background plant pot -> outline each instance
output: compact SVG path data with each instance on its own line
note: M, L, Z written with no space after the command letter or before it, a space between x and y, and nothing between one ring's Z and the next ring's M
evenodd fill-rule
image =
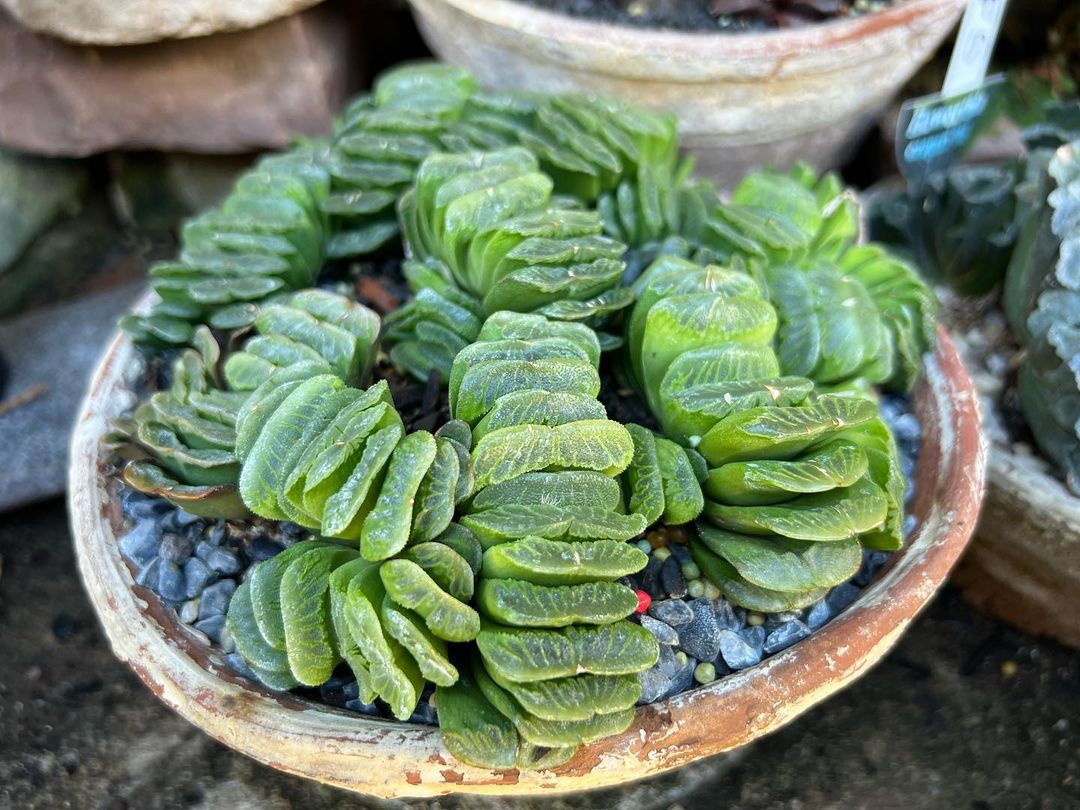
M1080 502L1049 469L1046 462L1036 455L1015 452L1002 433L1000 442L995 430L989 458L987 497L975 539L958 568L954 580L970 603L1031 633L1049 636L1080 649ZM992 425L995 420L986 399L982 404Z
M123 522L115 480L107 476L108 463L101 441L110 420L133 402L127 381L139 364L129 340L118 336L95 374L73 437L70 476L70 508L81 577L114 649L162 700L211 736L265 763L322 782L378 796L430 796L450 793L515 794L569 791L614 785L657 774L713 754L735 749L782 726L859 677L885 654L939 587L970 538L982 496L985 454L975 392L951 341L943 334L936 354L929 358L915 400L924 433L914 511L920 523L908 544L851 607L812 636L756 666L677 697L639 709L630 730L582 749L571 761L554 771L492 771L463 765L444 751L437 728L372 719L309 702L293 695L267 692L229 670L220 653L199 643L151 593L135 585L115 540Z
M616 96L652 109L677 113L682 143L698 157L699 172L730 186L754 166L788 166L796 160L808 160L823 170L842 163L863 130L949 34L967 0L905 0L874 14L794 29L748 34L677 32L634 28L575 18L507 0L409 0L424 38L439 57L470 69L482 84L495 88L585 92Z

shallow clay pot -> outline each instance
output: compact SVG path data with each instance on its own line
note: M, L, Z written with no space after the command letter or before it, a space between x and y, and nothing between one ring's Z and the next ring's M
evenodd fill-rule
M290 694L272 693L231 672L220 653L200 643L152 593L134 584L132 572L121 558L116 538L124 526L115 479L110 477L102 438L111 419L132 403L126 379L137 366L134 348L124 336L116 339L96 371L73 437L70 476L70 509L81 577L115 651L165 703L216 739L273 767L347 789L384 797L441 795L446 793L539 794L616 785L656 774L746 744L777 729L855 680L886 654L940 586L967 543L975 523L983 490L985 454L976 397L968 374L944 332L936 354L929 358L916 395L917 413L925 430L913 510L920 523L904 551L899 552L852 606L809 638L753 667L677 697L639 709L628 731L583 748L570 762L552 771L488 770L462 765L443 748L437 728L370 718L312 703Z
M1016 453L1002 434L995 430L989 458L987 495L975 539L958 568L954 581L972 604L1031 633L1048 636L1080 649L1080 502L1049 469L1047 463L1037 455ZM991 423L995 422L989 403L984 398L983 407Z
M510 90L573 91L611 95L659 111L677 113L682 144L698 157L699 173L730 187L755 166L786 167L798 160L808 160L820 169L834 168L846 158L858 137L919 67L927 61L953 27L967 0L904 0L873 14L799 28L757 33L701 33L636 28L571 17L509 0L409 0L425 41L442 59L469 68L485 86Z

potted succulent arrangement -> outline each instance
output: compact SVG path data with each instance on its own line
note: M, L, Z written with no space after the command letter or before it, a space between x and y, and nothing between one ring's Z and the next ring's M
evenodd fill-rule
M982 440L969 378L935 321L936 299L910 266L876 245L858 245L858 202L836 179L804 168L750 175L727 202L680 157L674 122L605 98L489 93L459 68L425 64L395 68L345 111L329 143L308 143L258 162L221 204L185 225L178 259L151 268L154 297L130 317L96 374L73 442L71 504L82 575L115 649L165 701L215 737L276 767L380 796L573 790L629 781L741 745L779 726L853 679L883 655L943 580L970 536L982 494Z
M1076 332L1080 315L1077 249L1080 237L1080 103L1063 101L1048 104L1042 121L1025 131L1026 152L1022 157L958 166L935 180L918 196L885 197L876 206L873 229L878 237L908 246L953 298L948 309L962 352L972 363L993 440L985 518L955 580L975 603L1033 632L1047 634L1072 645L1080 645L1080 482L1080 346Z
M767 166L786 168L803 159L822 169L838 167L870 123L947 36L967 3L963 0L898 0L891 2L789 2L785 0L611 0L604 2L566 2L562 0L410 0L418 25L430 47L440 58L470 69L487 87L604 94L677 116L684 146L698 157L700 173L731 188L749 168Z

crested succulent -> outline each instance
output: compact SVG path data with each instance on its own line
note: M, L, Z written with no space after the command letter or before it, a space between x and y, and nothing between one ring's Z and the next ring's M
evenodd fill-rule
M410 718L432 683L445 745L461 760L491 768L554 767L586 743L626 730L660 650L653 633L627 618L646 604L627 582L650 561L635 543L651 526L698 524L690 548L700 567L734 604L771 611L804 606L856 572L863 548L899 547L904 485L892 436L879 414L871 385L907 388L933 336L933 299L907 266L875 246L857 247L855 202L834 177L819 178L807 169L752 175L726 203L678 157L674 123L607 100L483 92L462 70L416 64L386 74L345 112L330 145L264 161L218 209L186 226L181 260L153 272L161 303L125 326L148 349L184 344L169 385L138 408L128 428L128 482L202 515L291 522L314 535L251 568L228 608L228 626L240 655L266 687L281 689L324 684L342 665L352 671L363 703L381 699L400 720ZM348 297L312 287L325 259L359 257L390 245L400 233L404 243L402 273L414 296L385 320ZM426 382L425 397L445 386L449 420L417 422L395 403L387 374L371 383L382 336L394 369ZM601 356L610 359L649 407L655 422L622 425L601 404Z
M401 194L411 186L420 163L430 154L487 151L515 145L526 146L553 179L555 190L589 203L627 177L675 162L677 149L674 119L644 112L614 100L525 94L491 94L478 89L472 77L457 67L423 63L396 68L377 79L372 94L354 101L346 110L335 131L328 164L333 186L321 209L330 215L333 232L326 249L330 257L353 257L377 250L398 234L393 208Z
M125 478L135 489L160 495L192 513L207 517L245 517L251 514L238 493L242 460L237 456L238 418L252 409L264 407L265 397L286 381L295 382L314 375L327 375L348 382L361 383L371 370L380 321L371 310L345 297L313 288L278 297L273 302L257 308L253 325L254 335L245 342L243 350L230 354L222 366L220 348L207 326L196 326L192 341L196 348L184 350L174 364L171 388L154 394L137 409L118 437L131 460L125 468Z
M195 327L201 323L223 331L250 325L259 303L272 295L311 286L323 264L328 224L319 207L329 190L329 177L322 165L321 147L312 144L260 160L254 168L242 175L221 205L189 221L181 231L181 251L178 260L157 263L150 268L151 286L160 298L147 315L130 315L120 324L136 342L154 345L186 345L192 340Z
M132 418L116 423L112 438L128 461L124 469L125 480L137 490L158 495L194 514L209 517L243 518L250 514L235 490L240 468L235 453L235 418L247 395L221 390L216 379L220 350L209 329L200 325L193 333L195 348L185 349L173 363L171 388L155 393L137 408Z
M447 643L473 640L479 628L479 617L467 603L472 596L474 569L454 547L465 549L458 541L468 542L468 534L457 527L456 540L418 543L393 559L379 562L367 561L357 549L319 540L300 542L255 567L234 595L228 610L228 626L240 653L263 683L274 689L288 689L299 685L318 686L330 678L338 664L345 662L357 680L359 694L366 703L381 697L398 719L407 720L414 711L426 681L447 686L455 684L459 673L447 656Z
M804 607L820 598L827 588L851 578L861 561L860 545L891 550L900 546L904 485L895 444L873 401L862 396L817 393L808 377L781 376L783 337L773 344L779 318L752 278L738 271L712 266L702 268L679 258L659 258L635 283L636 302L627 323L627 358L632 376L667 436L691 447L704 461L702 513L712 526L702 523L691 550L701 569L732 602L760 610L777 611ZM664 466L640 429L631 480L632 503L653 516L664 502ZM694 477L682 475L685 486L692 490ZM698 516L687 509L686 520Z
M400 208L406 245L414 260L404 271L418 295L392 318L388 338L395 343L396 360L422 379L435 367L448 380L454 355L476 338L479 317L503 310L534 312L556 319L601 325L633 300L629 290L617 286L622 278L624 245L602 234L602 223L596 213L552 200L553 179L541 171L536 157L521 146L491 152L433 155L421 164L415 186L401 197Z
M1080 495L1080 136L1080 104L1062 108L1052 119L1057 128L1042 127L1029 138L1030 153L1026 183L1020 190L1020 232L1016 251L1008 270L1003 306L1027 355L1018 375L1018 387L1025 419L1042 453L1060 468L1071 490ZM1065 136L1077 139L1062 143Z
M473 689L510 723L527 745L569 749L627 728L642 688L636 674L654 664L658 654L656 640L640 626L624 621L637 607L637 595L617 579L642 569L646 555L624 542L645 530L647 521L639 512L626 513L618 477L631 463L635 445L626 427L609 420L599 401L598 342L593 332L582 324L551 322L540 316L499 312L488 319L475 342L456 356L450 381L451 413L473 427L476 443L471 455L477 488L461 520L476 535L485 550L477 582L477 606L483 618L472 663ZM460 759L483 762L494 755L485 748L450 748Z
M869 219L872 237L910 251L915 263L928 278L948 286L963 295L981 295L991 292L1004 278L1016 237L1016 204L1014 189L1021 176L1022 165L1014 159L987 164L960 164L941 174L932 176L922 189L885 194L871 204Z

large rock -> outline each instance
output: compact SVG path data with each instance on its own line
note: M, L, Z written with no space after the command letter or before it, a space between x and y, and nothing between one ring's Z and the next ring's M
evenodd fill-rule
M74 45L34 34L0 11L0 141L10 147L50 155L79 156L117 148L141 148L214 153L234 153L287 146L293 136L327 134L333 116L364 76L357 66L344 13L319 7L247 31L142 45L102 48Z
M32 30L80 43L104 45L136 44L171 38L183 38L251 28L315 5L321 0L0 0L0 4L24 25Z

